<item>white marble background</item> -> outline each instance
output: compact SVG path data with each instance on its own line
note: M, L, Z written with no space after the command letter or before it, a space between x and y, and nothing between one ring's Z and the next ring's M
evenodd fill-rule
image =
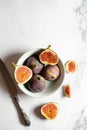
M71 75L66 74L63 84L70 83L72 87L72 98L70 99L62 96L62 85L58 92L51 96L45 99L34 99L23 94L19 93L19 96L24 107L30 116L32 124L29 128L22 125L19 120L17 112L10 98L7 90L6 85L1 74L0 75L0 130L17 130L15 129L22 130L49 130L47 129L54 130L87 130L87 112L86 114L87 106L87 100L86 102L87 96L87 68L87 13L87 0L0 0L0 56L6 64L12 76L11 62L14 61L16 62L18 58L22 54L32 48L41 47L47 47L50 43L53 49L58 53L62 60L65 65L66 60L73 59L78 63L78 69L76 73ZM60 111L58 116L56 120L52 121L44 120L41 119L35 114L34 109L40 105L49 101L55 101L59 103L60 107Z
M81 57L79 63L79 69L80 67L79 71L79 75L80 74L77 83L78 81L80 85L79 85L83 90L83 86L85 86L84 89L85 91L85 87L87 78L86 79L87 71L87 0L82 0L80 4L80 5L77 6L76 11L76 16L80 32L81 32L82 42L82 47L80 48L81 52L80 56L81 54ZM87 130L87 104L86 104L81 111L81 112L73 127L73 130ZM79 79L81 79L81 82L79 82ZM84 91L83 94L84 96ZM84 100L86 100L85 98Z

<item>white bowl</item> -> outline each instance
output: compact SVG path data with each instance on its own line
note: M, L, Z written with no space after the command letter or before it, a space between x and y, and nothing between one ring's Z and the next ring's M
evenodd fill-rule
M61 58L58 63L59 64L57 64L60 69L60 75L58 79L54 81L47 81L46 88L44 91L36 93L34 92L32 92L25 87L25 85L19 84L18 85L21 90L26 94L33 97L45 97L50 95L57 91L58 89L61 85L63 81L64 77L64 69L63 64L61 60ZM35 54L45 49L40 48L42 49L34 49L30 50L22 55L17 62L17 65L23 65L24 63L27 59L28 58L35 53Z

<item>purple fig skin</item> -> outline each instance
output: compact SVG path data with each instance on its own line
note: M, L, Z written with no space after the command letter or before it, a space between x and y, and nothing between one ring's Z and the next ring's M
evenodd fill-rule
M45 88L46 84L46 80L40 75L39 74L35 74L32 78L27 85L29 90L31 90L33 92L42 92Z
M30 56L32 57L28 58L26 65L27 66L32 69L33 73L35 74L39 74L43 68L43 64L41 64L34 56Z
M59 76L60 72L58 66L56 65L49 65L45 67L44 68L44 69L42 73L43 77L47 80L51 81L56 80Z

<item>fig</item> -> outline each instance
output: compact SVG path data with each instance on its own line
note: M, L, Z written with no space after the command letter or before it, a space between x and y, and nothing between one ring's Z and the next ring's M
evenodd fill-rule
M39 74L35 74L27 84L28 89L32 91L33 92L42 92L45 88L46 84L46 80L40 75Z
M77 64L74 60L70 60L66 62L65 66L66 72L71 73L72 73L76 72L77 68Z
M41 113L45 118L50 120L55 119L58 114L59 110L59 107L57 103L53 102L51 102L44 104L41 108Z
M57 65L46 65L48 66L44 67L42 74L45 79L50 81L55 80L59 77L60 71Z
M47 65L56 65L57 64L59 60L58 56L54 51L50 49L51 45L49 45L47 49L43 50L39 55L40 62Z
M33 56L32 56L28 58L27 61L26 66L27 66L32 69L33 73L36 74L40 73L41 69L42 71L43 66L44 65L40 63L39 60L38 60Z
M20 84L24 84L31 79L33 74L31 69L28 67L23 65L19 66L18 66L13 63L13 64L15 68L14 75L16 82Z
M64 86L64 92L65 96L70 97L71 97L71 89L70 84L66 84L68 85Z

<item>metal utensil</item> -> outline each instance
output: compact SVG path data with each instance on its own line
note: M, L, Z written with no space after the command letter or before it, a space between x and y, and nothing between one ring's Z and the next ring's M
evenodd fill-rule
M19 101L19 99L16 86L11 77L8 70L7 69L3 61L0 59L0 70L4 78L6 83L7 83L8 89L13 100L14 101L16 101L14 102L18 105L16 105L19 109L21 113L22 117L23 120L25 125L28 126L30 126L31 123L29 117L28 116L24 111Z

